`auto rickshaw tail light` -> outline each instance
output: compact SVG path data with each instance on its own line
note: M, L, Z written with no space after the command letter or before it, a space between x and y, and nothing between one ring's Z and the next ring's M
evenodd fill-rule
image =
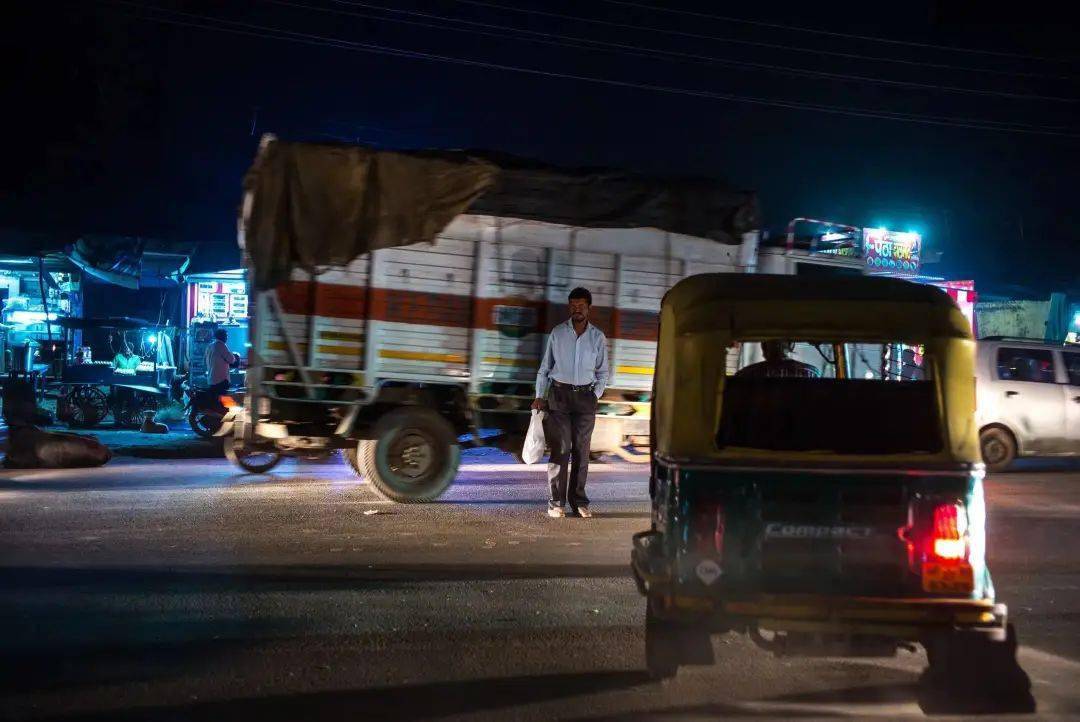
M959 501L937 502L922 500L913 503L909 511L909 523L898 530L899 537L906 544L909 565L912 572L919 574L924 573L924 564L954 564L967 562L970 550L966 507Z
M696 549L699 553L711 557L722 558L726 520L724 508L720 503L715 504L703 504L695 516L694 535L696 542Z
M959 560L966 559L968 554L967 531L967 520L966 511L961 504L954 502L937 505L934 509L932 529L932 543L928 551L930 556L943 560Z

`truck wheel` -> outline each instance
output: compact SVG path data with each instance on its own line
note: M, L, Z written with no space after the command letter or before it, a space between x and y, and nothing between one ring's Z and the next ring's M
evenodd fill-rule
M369 481L379 494L390 500L406 503L428 502L437 498L449 487L456 475L460 461L460 450L455 432L449 422L435 411L421 407L405 407L393 411L380 418L373 430L375 438L359 440L356 451L345 455L355 472Z
M983 460L989 471L1000 471L1006 469L1016 459L1017 447L1015 439L1011 433L1002 427L990 427L983 430L980 434L980 445Z
M275 451L264 451L256 449L245 449L233 439L226 437L224 447L224 455L229 461L250 473L260 474L268 472L276 466L283 458L281 454Z
M926 714L999 714L1032 713L1037 706L1031 694L1031 680L1016 660L1017 642L1015 628L1010 623L1005 640L994 641L986 635L967 632L955 632L943 634L924 643L929 663L921 678L918 696L919 705Z

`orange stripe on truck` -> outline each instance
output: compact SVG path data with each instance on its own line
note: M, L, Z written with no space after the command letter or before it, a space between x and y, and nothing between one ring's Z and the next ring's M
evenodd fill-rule
M547 333L552 326L566 319L566 307L562 303L514 298L483 298L453 294L302 281L291 281L277 287L278 296L285 313L333 318L419 324L443 327L507 331L495 324L496 306L516 307L533 310L534 327L519 329L523 333ZM597 305L591 308L590 320L611 338L655 342L657 338L658 312L615 308ZM327 340L347 340L328 336L322 332Z

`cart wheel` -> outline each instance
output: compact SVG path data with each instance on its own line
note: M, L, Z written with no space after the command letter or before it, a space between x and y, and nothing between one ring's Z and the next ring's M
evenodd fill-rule
M1010 432L1000 427L990 427L980 432L980 445L983 459L989 471L1001 471L1010 466L1015 459L1017 452L1016 440Z
M188 416L188 421L191 428L198 436L205 438L212 438L221 426L223 417L217 414L197 411L192 411Z
M1017 642L1015 628L1009 624L1006 639L999 641L990 639L987 635L967 632L954 632L930 639L925 642L929 665L920 678L919 705L926 714L1006 714L1035 712L1036 705L1031 693L1031 680L1016 660Z
M72 428L88 428L93 427L100 423L109 413L107 396L99 389L91 386L77 386L70 390L65 400L67 411L65 420Z
M375 425L373 439L360 440L355 450L349 450L346 457L355 472L370 482L379 494L390 500L407 503L431 501L441 495L454 480L460 461L460 450L454 430L446 419L433 410L420 407L405 407L386 413Z
M225 457L234 464L251 473L260 474L270 471L283 459L282 455L276 451L267 451L256 449L245 449L241 443L233 439L226 439L224 446Z
M155 397L136 395L135 397L115 404L114 416L117 426L128 428L136 428L142 425L144 411L157 411L158 405Z

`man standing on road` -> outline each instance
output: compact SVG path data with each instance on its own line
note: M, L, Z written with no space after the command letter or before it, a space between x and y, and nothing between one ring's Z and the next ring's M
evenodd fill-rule
M607 342L605 334L588 321L592 297L587 289L579 287L569 293L569 320L552 328L537 376L535 399L531 408L548 412L544 426L545 436L551 451L548 467L550 490L548 516L559 518L575 512L584 519L592 516L585 491L588 469L591 439L598 402L607 384L609 373Z

